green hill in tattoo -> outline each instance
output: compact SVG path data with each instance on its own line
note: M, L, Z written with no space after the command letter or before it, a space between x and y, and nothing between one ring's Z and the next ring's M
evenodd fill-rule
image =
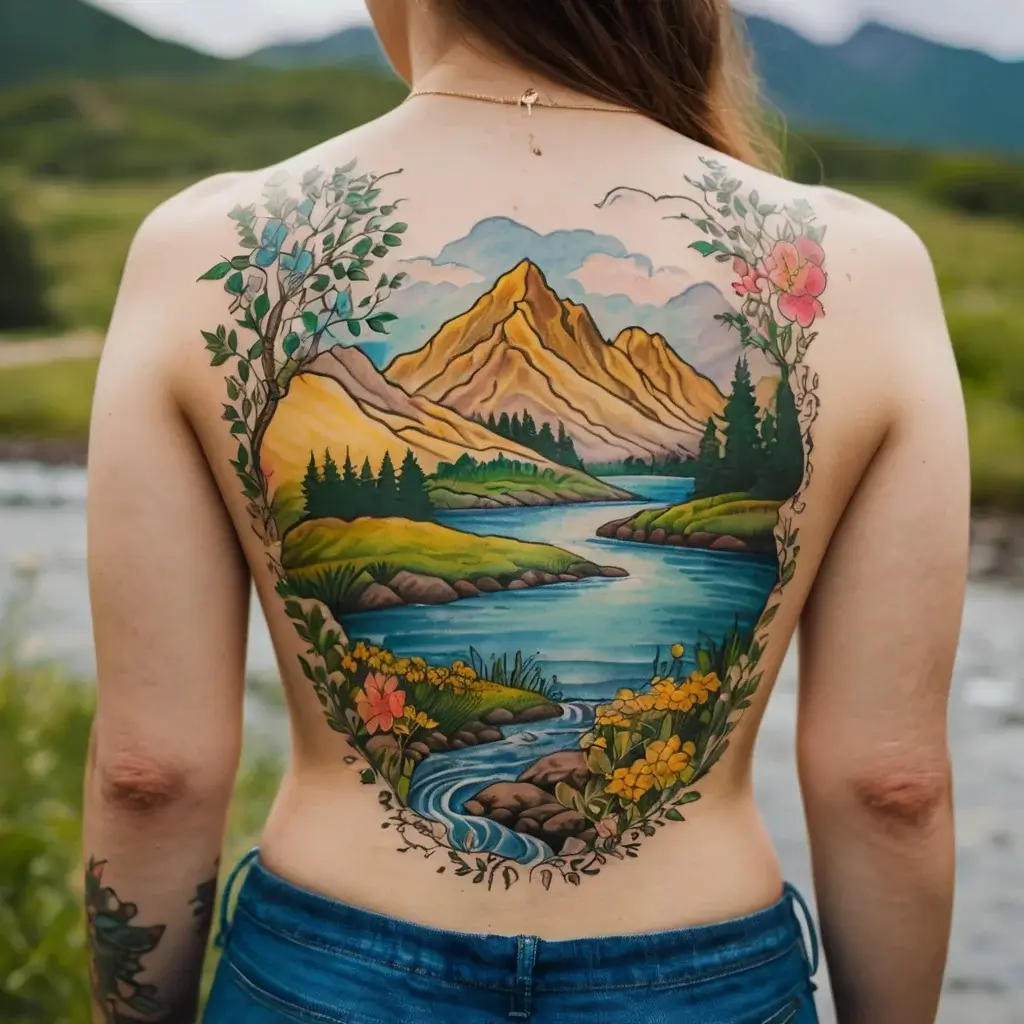
M376 610L408 604L444 604L503 591L572 583L595 577L618 578L628 574L614 566L600 566L560 547L499 536L481 536L438 524L403 519L366 517L350 522L337 519L308 520L288 531L282 543L282 564L286 574L285 590L291 596L321 600L337 618L356 610Z

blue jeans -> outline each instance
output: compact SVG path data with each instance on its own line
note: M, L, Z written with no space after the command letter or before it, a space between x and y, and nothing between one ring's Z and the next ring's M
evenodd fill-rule
M795 907L808 911L796 890L788 886L780 903L745 918L705 927L622 937L548 941L532 936L509 937L441 931L354 908L293 886L253 862L229 927L225 921L231 881L222 896L222 958L204 1020L206 1024L443 1024L471 1024L528 1019L535 1024L817 1024L811 977L817 968L817 944L810 918L811 950L807 950Z

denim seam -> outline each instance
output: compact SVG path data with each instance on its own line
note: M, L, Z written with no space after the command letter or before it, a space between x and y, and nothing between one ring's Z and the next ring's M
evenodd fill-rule
M676 988L686 988L740 974L763 967L789 955L798 947L800 940L795 940L791 945L780 951L753 961L744 962L743 964L715 971L704 972L700 974L656 982L634 982L618 985L587 986L583 987L544 986L537 989L538 994L558 994L646 989L652 991L658 991Z
M343 1018L326 1014L314 1009L296 1004L268 992L249 979L232 958L227 965L233 973L233 979L245 993L266 1009L283 1015L302 1024L308 1024L311 1020L315 1024L349 1024ZM363 1016L360 1024L386 1024L378 1019Z
M762 1023L765 1024L790 1024L796 1017L800 1009L799 1001L794 1000L790 1000L788 1004L779 1011Z
M318 1024L350 1024L351 1018L339 1017L296 1004L259 986L234 962L232 957L227 964L234 975L234 980L265 1008L303 1022L314 1021ZM398 1024L394 1021L383 1021L376 1017L368 1017L360 1011L358 1018L359 1024Z
M468 988L492 992L508 993L510 989L506 986L487 985L471 981L452 981L425 969L411 967L390 961L367 956L348 948L322 943L295 935L261 921L240 905L236 907L236 914L241 913L257 926L274 935L308 949L347 956L364 963L368 963L419 976L430 978L452 989ZM804 941L801 936L784 949L776 953L729 968L656 983L642 982L619 985L600 985L583 987L543 986L536 989L539 994L554 994L574 992L592 992L646 989L658 990L677 987L688 987L739 974L762 967L788 955Z
M789 992L788 1001L782 1009L777 1011L764 1022L764 1024L789 1024L799 1013L804 999L809 999L813 1006L814 1000L813 994L807 992L808 981L804 979ZM790 1010L793 1015L779 1019L779 1014Z
M347 957L357 961L431 979L444 986L457 990L467 988L505 994L512 990L508 986L486 985L471 981L453 981L426 969L411 967L386 960L364 955L347 947L343 947L322 943L267 925L241 907L237 907L235 912L244 914L252 923L279 938L304 948ZM384 1024L384 1022L374 1022L374 1024Z

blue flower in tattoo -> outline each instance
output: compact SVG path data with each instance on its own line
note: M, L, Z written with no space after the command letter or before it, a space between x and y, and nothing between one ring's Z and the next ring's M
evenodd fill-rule
M336 313L341 319L346 319L351 316L353 309L351 290L347 289L337 294L334 305Z
M256 265L262 268L270 267L278 258L288 236L288 229L283 221L274 219L269 221L263 229L260 248L256 254L255 259Z
M282 256L280 262L281 267L294 279L299 279L308 274L313 265L313 254L307 250L302 250L296 242L290 253Z

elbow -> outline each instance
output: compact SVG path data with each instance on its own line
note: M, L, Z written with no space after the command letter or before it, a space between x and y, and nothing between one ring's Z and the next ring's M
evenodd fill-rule
M805 763L802 767L803 787L813 816L830 815L838 811L843 817L852 814L861 828L896 839L911 839L933 833L952 821L952 773L948 754L945 750L929 752L920 749L896 752L890 750L875 757L839 768L834 763L816 772L814 765Z
M868 769L854 775L850 781L850 790L856 806L871 820L890 833L930 831L938 821L947 817L952 807L952 778L949 763L932 765L907 763L903 765L880 765L878 770Z
M227 758L202 764L180 756L123 748L105 751L100 747L94 751L92 762L94 795L109 812L132 817L154 818L199 812L203 809L226 805L230 798L237 762Z

